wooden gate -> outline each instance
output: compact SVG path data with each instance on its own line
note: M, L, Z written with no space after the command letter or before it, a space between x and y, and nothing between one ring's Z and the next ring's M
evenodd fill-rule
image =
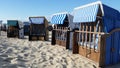
M104 53L105 49L105 36L103 34L105 33L93 32L88 32L80 31L75 31L74 34L73 38L74 36L73 47L73 54L79 53L79 54L92 60L96 62L101 62L99 63L104 62L104 58L105 54L104 56L105 52ZM91 39L93 34L94 36L95 34L94 39ZM88 36L85 36L86 35L90 35L89 36L89 39ZM84 39L83 40L84 37L86 38ZM86 40L87 37L88 39ZM100 60L101 59L103 60Z
M73 54L78 54L78 53L83 56L92 60L96 62L97 62L101 63L98 65L102 65L105 63L103 63L105 60L105 54L104 56L105 52L104 53L105 49L105 34L106 33L102 32L102 28L101 23L97 22L98 23L84 23L80 25L80 29L75 31L73 37Z
M88 25L90 26L80 26L83 28L87 28L85 29L76 30L74 33L73 38L74 42L73 40L73 54L77 54L78 53L83 56L96 62L100 65L99 66L109 65L114 64L120 62L120 53L119 55L120 50L119 43L120 45L119 41L120 43L119 37L120 37L119 33L115 33L120 31L120 28L117 28L113 30L109 33L105 33L100 30L102 29L101 26L98 26L98 30L97 31L93 30L95 31L92 30L92 26Z
M57 44L61 46L63 46L67 48L65 49L69 49L69 34L70 36L69 28L67 27L55 27L57 28L53 29L52 34L52 45Z

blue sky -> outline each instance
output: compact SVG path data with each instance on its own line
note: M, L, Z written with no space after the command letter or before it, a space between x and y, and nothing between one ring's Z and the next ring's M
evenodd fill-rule
M72 10L76 7L78 7L92 2L99 1L97 0L0 0L0 20L4 20L2 21L6 22L6 20L11 19L16 19L24 21L28 21L28 17L31 16L44 16L51 17L49 16L55 13L69 11L67 12L72 12ZM119 12L120 10L120 0L99 0L103 3L118 10Z

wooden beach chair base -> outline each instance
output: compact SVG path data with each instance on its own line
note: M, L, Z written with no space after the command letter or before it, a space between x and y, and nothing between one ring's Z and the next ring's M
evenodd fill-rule
M29 36L29 41L35 41L39 40L44 41L45 39L45 37L37 36Z

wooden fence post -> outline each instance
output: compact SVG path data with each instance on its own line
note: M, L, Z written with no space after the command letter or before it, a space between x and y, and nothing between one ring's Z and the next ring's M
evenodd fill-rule
M78 52L79 48L77 44L77 33L75 31L73 34L73 46L72 44L73 48L73 54L78 54L79 50Z
M103 35L101 35L100 46L99 45L100 50L99 48L100 52L99 50L100 53L99 54L99 66L102 67L100 66L105 66L105 53L106 41L107 34Z
M55 30L52 30L52 37L51 44L54 45L56 44L56 39L55 38L56 34L55 36Z
M69 49L70 44L69 46L70 42L69 44L70 38L70 31L67 31L67 35L66 42L66 49Z

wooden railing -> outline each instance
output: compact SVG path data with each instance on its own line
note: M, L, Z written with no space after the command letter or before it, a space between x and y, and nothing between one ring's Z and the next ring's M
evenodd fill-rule
M74 46L77 45L77 48L78 48L78 45L84 48L93 49L98 52L100 49L99 49L100 48L100 44L101 43L100 40L101 40L101 35L105 34L104 32L89 32L89 31L76 31L74 32L74 40L73 42L75 45L72 46ZM75 52L73 51L73 53L78 53L78 52ZM75 50L78 50L78 49L75 49ZM76 39L75 39L76 38ZM76 43L76 44L75 43ZM76 47L75 47L76 48ZM74 49L74 48L73 48Z
M58 44L59 45L66 47L67 50L69 47L69 37L70 33L69 32L69 28L67 27L55 27L57 28L53 29L52 34L52 45ZM55 42L54 43L54 41L55 41Z
M101 31L96 32L86 31L81 31L79 30L75 31L73 37L74 37L73 40L73 52L74 54L78 54L78 53L83 56L92 60L98 63L100 67L101 66L104 66L105 65L106 53L106 49L107 43L106 42L107 38L108 38L112 35L114 34L112 33L119 32L120 32L120 28L117 28L113 30L108 33L100 32ZM111 47L110 48L111 52L114 52L115 49ZM109 42L111 43L116 43L113 41ZM115 44L113 45L116 46Z
M73 37L74 37L73 40L73 54L79 54L96 62L100 62L101 64L99 65L104 65L102 63L104 62L105 56L104 57L105 51L105 37L106 39L105 34L104 32L96 32L82 31L75 31Z
M66 41L67 39L67 31L68 31L70 30L66 27L59 27L53 30L57 31L56 32L55 38L58 40L61 40Z

